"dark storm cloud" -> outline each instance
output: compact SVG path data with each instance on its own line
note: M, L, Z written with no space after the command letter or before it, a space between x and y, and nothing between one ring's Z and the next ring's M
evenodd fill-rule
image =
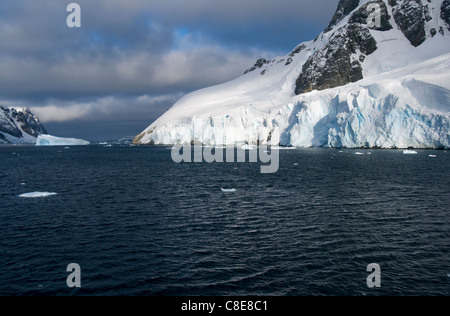
M300 42L314 38L327 24L337 5L338 0L318 0L313 2L300 0L183 0L161 1L137 0L132 1L100 0L57 1L53 0L2 0L0 6L0 103L11 105L24 105L32 107L46 122L91 118L96 115L102 115L111 120L124 120L123 106L127 108L125 119L140 118L148 112L148 119L153 119L184 93L197 89L227 81L240 75L260 57L270 58L287 53ZM71 2L79 3L82 10L82 26L79 30L66 27L66 7Z

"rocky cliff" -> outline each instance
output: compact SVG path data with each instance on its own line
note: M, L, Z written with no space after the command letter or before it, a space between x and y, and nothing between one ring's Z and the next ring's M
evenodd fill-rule
M37 117L27 108L20 110L0 106L0 143L14 143L18 144L29 143L35 143L38 136L42 134L47 134L46 130L39 121L39 118Z

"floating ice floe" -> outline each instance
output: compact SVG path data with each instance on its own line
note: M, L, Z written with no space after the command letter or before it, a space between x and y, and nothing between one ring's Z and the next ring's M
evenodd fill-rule
M364 155L364 153L360 152L356 152L356 155Z
M430 158L436 158L438 156L436 155L429 155Z
M413 150L405 150L404 149L403 154L411 155L415 155L419 153L418 152Z
M236 192L236 189L227 189L221 188L221 191L227 193L231 193Z
M272 146L271 149L274 150L294 150L298 148L296 147L292 147L276 146Z
M24 198L39 198L52 196L57 195L57 193L45 192L29 192L31 193L26 193L19 195L19 197Z
M245 145L240 148L243 150L254 150L255 148L253 146L249 145Z
M84 140L72 138L65 138L57 137L49 135L41 135L37 137L36 146L72 146L88 145L91 143L89 142ZM65 148L68 149L67 147Z

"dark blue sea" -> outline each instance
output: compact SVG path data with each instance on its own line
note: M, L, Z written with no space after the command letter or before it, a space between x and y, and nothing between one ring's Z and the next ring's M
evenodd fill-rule
M64 148L60 147L2 146L0 151L0 295L75 295L224 296L385 295L450 295L450 152L418 150L418 155L405 155L399 150L298 149L280 151L280 170L273 174L260 174L260 163L173 163L168 147L93 146ZM68 288L66 266L75 262L81 267L81 288ZM371 262L380 265L381 288L369 288L366 281L370 273L366 269ZM36 191L58 193L52 196L37 198L24 198L19 195ZM234 188L237 192L223 193L220 188Z

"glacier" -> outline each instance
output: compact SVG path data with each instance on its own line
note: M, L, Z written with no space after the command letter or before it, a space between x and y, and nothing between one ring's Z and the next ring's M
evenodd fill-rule
M90 143L89 141L81 140L83 139L67 138L57 137L50 135L39 135L36 142L36 146L76 146L89 145Z
M444 19L445 0L410 1L400 0L393 6L387 1L377 0L373 1L363 0L345 17L336 18L334 24L312 41L301 44L288 55L269 60L261 59L241 77L226 83L193 92L184 96L165 113L134 139L134 144L151 145L198 144L209 145L256 145L277 144L288 147L405 148L450 148L450 27ZM410 6L413 12L420 1L424 7L418 13L426 15L423 20L424 38L417 39L402 30L403 24L398 15L397 5ZM335 65L328 65L333 53L339 57L344 53L349 54L348 64L360 71L362 78L341 85L342 78L333 82L332 78L322 78L324 73L334 75ZM368 28L361 20L362 8L370 2L381 3L386 9L384 28L378 30ZM314 89L306 92L299 91L298 84L306 68L310 75ZM328 81L325 86L319 87L322 79ZM342 51L339 46L345 44L348 50ZM341 0L339 5L346 4L347 0ZM279 135L279 139L273 139L273 135ZM356 38L347 38L348 33Z

